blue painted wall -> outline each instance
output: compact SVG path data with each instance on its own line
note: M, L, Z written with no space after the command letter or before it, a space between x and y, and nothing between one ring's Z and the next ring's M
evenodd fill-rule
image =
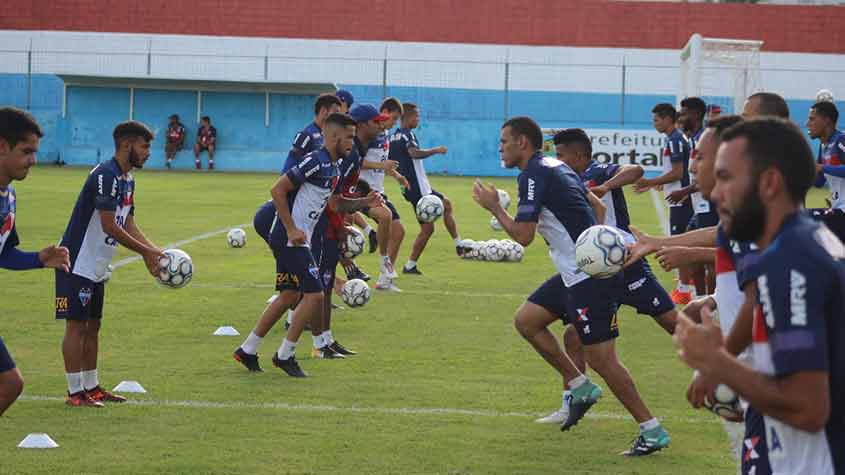
M428 159L425 167L432 173L478 176L511 175L516 173L501 168L497 150L499 129L505 115L505 96L503 92L463 89L388 87L387 94L419 105L423 114L417 134L423 148L446 145L450 153ZM202 95L202 115L209 115L218 131L217 167L222 170L279 170L294 135L313 118L313 96L270 95L270 121L267 127L264 123L265 98L264 94L208 92ZM32 78L31 110L45 130L39 161L59 155L71 165L90 165L110 157L113 150L111 134L114 124L129 118L129 91L125 88L68 87L67 117L61 118L63 83L57 76L37 75ZM619 94L601 94L511 91L507 98L508 116L527 115L534 117L543 127L557 128L566 127L647 129L651 127L651 109L656 102L674 102L674 97L662 95L626 95L623 102ZM134 118L149 124L160 137L164 132L169 114L177 113L188 130L187 148L177 155L176 168L193 168L192 146L196 135L197 94L192 91L135 89ZM25 75L0 75L0 105L27 106L27 79ZM385 91L380 87L347 85L358 102L380 103ZM812 101L789 100L793 119L803 124ZM165 165L162 139L155 143L148 167L155 168Z

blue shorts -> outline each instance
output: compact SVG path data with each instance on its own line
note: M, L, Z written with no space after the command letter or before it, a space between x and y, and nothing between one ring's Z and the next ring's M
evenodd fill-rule
M687 199L682 205L676 206L670 206L669 210L670 214L670 235L677 235L685 232L694 213L691 205Z
M666 291L654 275L645 259L640 259L623 271L625 288L620 297L619 303L634 308L640 314L656 317L675 309L675 305Z
M741 463L741 473L748 475L754 474L759 475L769 475L773 473L769 462L766 429L763 416L750 406L745 410L745 434L742 442Z
M412 206L414 210L414 214L416 217L416 208L417 204L422 197L421 193L417 190L406 190L403 194L403 196ZM440 193L433 189L432 189L430 194L436 196L445 202L445 197ZM421 224L427 224L419 220L417 220Z
M718 214L714 209L706 213L702 213L694 214L690 220L687 227L687 231L691 231L716 226L719 224L719 219Z
M59 270L55 270L55 301L56 319L83 321L94 319L99 320L103 318L104 290L104 282L94 282L86 278Z
M15 363L7 349L1 336L0 338L0 373L3 373L12 369L16 367Z
M275 287L278 292L290 290L306 293L322 292L323 288L318 267L308 247L288 247L286 234L283 226L276 216L275 207L271 201L261 206L255 216L253 224L257 234L261 236L272 250L276 263L276 282Z
M600 279L590 278L568 288L566 294L566 313L569 318L570 323L574 325L583 344L588 345L598 344L618 337L617 311L624 287L624 281L622 272L606 279Z
M566 314L566 301L567 289L560 274L555 274L546 281L529 296L527 300L532 303L544 308L554 315L559 317L565 324L571 323Z
M313 256L318 265L319 273L322 279L323 286L326 293L330 293L334 287L336 272L336 268L340 259L339 242L324 236L315 235L312 241Z

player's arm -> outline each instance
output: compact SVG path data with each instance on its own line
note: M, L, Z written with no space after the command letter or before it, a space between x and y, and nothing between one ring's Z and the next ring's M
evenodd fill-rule
M387 171L386 173L397 181L399 185L407 189L410 188L410 185L406 178L402 175L396 169L392 169Z
M745 299L739 310L737 317L725 341L725 347L728 353L736 356L743 352L752 342L753 315L757 296L757 288L755 282L749 282L743 288Z
M607 209L606 205L591 191L587 191L586 195L589 203L591 206L595 214L598 223L604 223L606 215Z
M409 147L408 152L410 156L414 159L423 159L428 158L434 155L440 154L444 154L447 152L447 148L443 146L428 149L424 149L413 147Z
M38 252L27 252L19 250L16 246L9 246L7 245L0 254L0 268L11 270L27 270L47 267L69 271L69 253L67 248L53 245L47 247Z
M361 165L361 169L376 169L383 170L387 172L391 170L395 170L398 166L398 162L393 160L387 160L380 162L375 162L364 160Z
M103 231L122 245L140 255L144 260L149 272L154 276L158 275L158 261L160 257L164 257L161 251L154 246L150 246L143 242L136 239L131 235L122 227L117 224L115 210L110 210L100 209L101 220L101 224Z
M629 164L627 165L619 166L612 177L599 186L591 188L593 192L597 188L603 191L602 195L607 192L617 189L636 182L642 178L644 173L642 166ZM601 196L597 192L596 196Z
M671 170L657 177L649 179L650 178L642 178L635 184L635 191L639 192L643 192L654 187L663 185L681 180L683 176L683 164L680 162L674 162L673 160Z
M288 194L298 188L301 184L292 172L298 169L298 166L293 168L287 173L279 177L271 189L271 196L278 216L282 224L285 228L289 241L296 245L306 245L304 232L296 227L290 212Z
M542 183L538 180L535 184L535 192L532 196L527 194L527 180L520 179L519 185L520 191L520 200L516 216L512 217L500 204L498 191L493 184L484 185L476 179L473 189L473 199L481 206L491 212L501 225L504 231L514 240L523 246L527 246L533 241L535 234L540 211L540 202L539 197L542 192Z
M658 250L655 255L660 265L666 272L686 265L695 264L714 264L716 257L716 249L711 247L683 247L676 246L672 247L664 247Z
M370 191L364 198L353 198L344 196L340 194L336 194L331 197L328 203L329 208L338 213L347 213L356 212L365 208L374 208L384 205L383 199L380 194L374 191Z
M678 235L663 237L652 236L644 233L632 225L630 228L637 241L629 247L629 258L626 262L626 266L636 261L665 247L671 247L675 246L686 247L716 247L717 232L718 228L715 226L698 229Z
M126 224L126 230L133 238L149 247L158 248L158 247L148 239L138 226L134 218L134 212L130 212L127 217Z

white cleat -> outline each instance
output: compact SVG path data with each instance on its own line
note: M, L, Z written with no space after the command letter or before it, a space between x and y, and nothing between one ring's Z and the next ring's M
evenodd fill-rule
M403 291L395 285L392 281L393 280L385 277L384 273L378 280L377 284L375 285L375 289L383 291L394 292L400 293Z
M545 424L562 424L568 417L569 412L568 408L561 408L544 417L536 419L534 423Z
M398 275L393 264L391 263L385 263L382 267L381 271L386 277L390 279L394 279L398 278Z

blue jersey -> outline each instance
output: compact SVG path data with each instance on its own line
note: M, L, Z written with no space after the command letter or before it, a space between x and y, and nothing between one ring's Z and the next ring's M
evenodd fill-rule
M783 377L804 371L825 371L829 376L831 411L826 429L813 433L802 431L764 414L768 457L774 473L845 473L845 345L845 247L829 229L800 212L784 221L778 234L768 248L762 251L755 267L759 309L755 312L752 334L753 365L757 371L776 377Z
M587 199L587 191L578 175L566 164L538 153L529 160L525 168L518 176L518 186L519 200L515 222L538 222L537 230L549 245L551 258L567 287L571 287L590 277L577 267L575 259L575 243L582 232L597 223L595 215Z
M2 254L6 248L13 248L19 245L19 238L17 234L15 225L16 205L16 195L13 187L10 185L4 190L0 188L0 254Z
M397 161L399 165L399 172L407 179L410 186L410 194L415 195L424 196L432 193L432 189L427 177L422 159L413 159L408 151L413 148L419 148L419 143L417 138L412 129L404 128L399 128L392 136L390 140L389 155L390 159Z
M621 187L612 190L604 195L601 199L607 209L604 224L616 227L629 233L630 219L627 205L623 189ZM593 161L589 167L585 170L581 177L586 187L589 188L602 185L618 173L621 167L617 164L605 164Z
M826 143L821 143L818 150L817 163L823 164L822 176L822 180L819 185L826 182L831 192L831 204L832 208L845 210L845 134L838 130L834 130Z
M112 159L97 165L89 174L78 197L69 222L60 244L68 248L70 256L71 272L95 282L101 282L107 278L107 267L111 262L118 245L117 241L102 229L101 211L114 212L116 224L125 230L127 217L134 213L134 202L135 182L131 173L122 171L116 159Z
M675 163L681 163L683 168L683 173L681 179L677 181L665 184L663 188L665 193L668 194L689 185L689 172L688 172L690 153L690 144L681 131L677 128L667 135L662 154L662 160L663 172L667 173L671 171ZM688 206L685 201L684 203L672 206Z
M705 199L701 192L697 192L691 193L690 198L691 204L695 213L700 214L715 212L715 207L712 203ZM696 148L701 136L705 129L701 128L688 139L690 154L690 160L695 160ZM695 174L689 171L690 183L693 184L696 182Z
M752 243L733 240L728 238L721 225L717 229L715 270L716 274L716 290L713 296L716 302L719 313L720 326L724 335L729 334L745 301L744 286L755 278L752 267L759 257L758 249L756 245Z
M290 168L301 160L306 155L323 148L324 143L324 139L321 128L313 121L295 136L285 164L285 169Z

